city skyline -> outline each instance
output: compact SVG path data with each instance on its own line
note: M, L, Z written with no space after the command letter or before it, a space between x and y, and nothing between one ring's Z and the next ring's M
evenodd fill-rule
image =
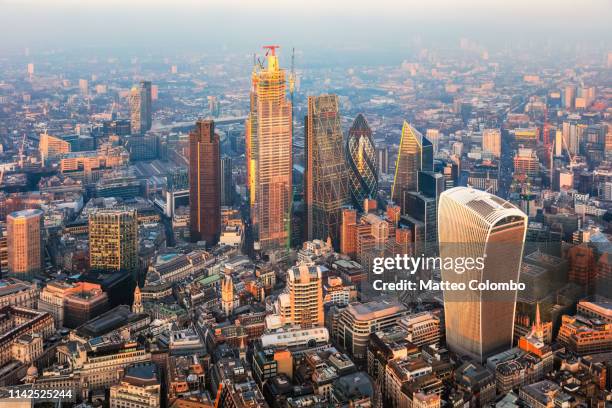
M569 408L607 405L612 399L612 48L607 19L612 3L596 0L579 5L569 0L501 3L480 0L415 2L232 0L225 2L185 0L0 1L0 64L0 329L0 401L35 406L44 401L60 407L203 408L444 408L448 407Z

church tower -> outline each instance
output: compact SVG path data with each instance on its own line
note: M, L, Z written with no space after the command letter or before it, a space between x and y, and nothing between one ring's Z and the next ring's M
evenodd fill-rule
M136 287L134 291L134 300L132 306L132 312L138 314L143 313L142 296L140 289L138 285L136 285Z
M221 307L226 316L230 316L233 312L236 307L234 297L234 287L232 279L229 274L224 274L221 284Z

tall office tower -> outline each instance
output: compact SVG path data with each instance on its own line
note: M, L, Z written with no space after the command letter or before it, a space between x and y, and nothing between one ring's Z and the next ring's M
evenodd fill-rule
M377 146L376 151L378 170L378 174L380 175L389 173L388 172L388 164L389 158L388 160L389 154L387 145L382 147L378 147Z
M210 120L197 120L195 129L189 134L189 175L190 197L190 232L192 241L204 240L209 246L217 243L221 228L221 185L220 140L214 129L214 122Z
M79 79L79 88L80 92L83 96L87 96L89 92L88 81L87 79Z
M471 281L479 283L487 281L505 283L518 282L528 217L512 204L498 197L483 191L465 187L456 187L441 193L438 214L438 223L440 254L441 259L451 258L455 260L484 258L482 270L476 266L461 273L457 269L442 265L442 281L452 284L466 284ZM512 343L517 290L475 290L467 289L458 291L444 291L445 322L447 343L450 349L459 354L469 356L481 362L494 353L510 348Z
M433 147L430 141L414 128L406 122L404 122L396 164L395 173L391 196L392 200L397 204L401 203L402 190L416 190L418 182L418 171L433 171Z
M234 187L232 175L232 158L228 156L225 156L221 158L220 166L221 164L221 206L231 206L233 203Z
M350 193L353 205L357 208L363 211L363 203L366 198L376 199L378 190L378 180L379 170L377 153L372 136L372 132L364 116L360 113L354 121L348 133L346 152L346 159L349 170Z
M8 270L10 275L18 277L31 277L31 275L40 271L42 266L42 251L41 236L43 217L43 212L38 209L30 209L26 210L11 212L7 217Z
M482 137L482 150L493 155L494 157L499 158L501 155L501 133L499 129L484 129Z
M291 322L303 327L322 326L324 323L322 270L321 266L301 264L288 270L287 281L290 303L290 313Z
M440 135L440 131L437 129L427 129L426 133L426 137L432 144L433 152L434 154L438 153L439 149Z
M134 86L130 91L129 100L130 108L131 130L132 134L142 134L151 129L152 123L152 86L150 81L141 81L139 87Z
M27 65L27 69L28 77L31 79L33 76L35 71L35 67L33 63L28 63Z
M141 106L141 132L145 132L151 129L152 125L152 86L151 81L141 81L140 84Z
M292 115L291 103L287 98L285 71L279 67L278 57L275 53L277 46L267 46L267 67L256 65L252 74L251 107L245 126L248 185L249 189L251 210L251 222L253 226L255 239L262 251L281 249L289 244L292 206Z
M131 132L133 134L141 134L143 130L142 123L141 103L142 105L140 90L135 86L131 88L129 95L130 118Z
M89 215L89 244L90 266L91 270L110 271L119 271L136 275L138 263L138 227L136 210L120 209L101 209Z
M308 112L305 125L305 191L307 240L331 238L335 247L339 249L339 243L341 216L341 208L348 203L348 170L346 166L341 125L337 95L323 95L318 97L308 96Z
M569 109L573 108L574 106L574 101L576 94L576 86L574 85L567 85L564 89L564 94L563 92L564 100L564 108Z
M418 254L422 253L429 255L436 254L438 241L437 214L439 198L441 194L445 189L445 179L443 175L439 173L429 172L419 172L418 187L417 191L411 191L405 190L402 197L401 209L402 215L402 224L407 224L412 233L412 238L414 245L414 252Z

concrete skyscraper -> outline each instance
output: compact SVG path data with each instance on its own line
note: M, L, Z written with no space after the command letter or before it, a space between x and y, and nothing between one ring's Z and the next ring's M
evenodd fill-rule
M43 211L37 209L29 209L10 213L7 217L8 273L20 277L31 277L31 275L40 271L42 266L42 259L41 236Z
M214 245L218 240L221 228L221 177L220 144L219 136L215 133L213 120L200 120L196 122L196 128L189 134L189 176L190 198L190 232L192 241L204 240L209 245Z
M348 203L348 171L346 166L341 125L339 113L338 95L323 95L316 97L308 97L308 112L305 125L305 197L307 220L307 240L320 239L324 240L331 236L333 244L338 250L340 243L341 208Z
M129 95L131 130L131 134L142 134L151 129L152 123L152 86L150 81L141 81L139 86L134 86L131 90Z
M445 322L447 344L451 350L461 355L466 355L481 362L494 353L510 348L512 344L517 290L509 288L502 290L485 290L469 289L469 282L483 283L487 281L505 284L519 281L519 277L527 224L527 216L512 204L487 192L466 187L456 187L442 193L440 197L438 220L440 255L442 259L471 259L474 263L480 258L483 262L483 268L475 267L463 270L442 265L442 281L467 285L466 290L444 291Z
M430 141L408 123L404 122L402 130L400 145L396 162L395 173L391 195L392 200L397 204L401 203L402 190L416 190L418 185L418 171L433 171L433 147Z
M287 285L289 292L290 319L292 323L305 327L318 326L323 326L324 322L323 299L323 282L321 266L302 264L288 269L287 278Z
M372 132L364 116L360 113L355 119L349 131L346 146L346 159L349 170L349 184L351 198L353 205L361 211L363 210L363 203L366 198L376 199L378 190L379 165L377 152L372 137Z
M135 210L121 209L101 209L89 215L89 244L90 268L94 270L109 271L120 271L136 275L138 264L138 229L137 214Z
M245 126L247 170L250 201L251 220L255 239L261 250L266 251L284 248L289 244L290 235L292 197L292 114L291 103L287 98L286 72L279 67L279 61L276 52L277 46L267 46L267 66L256 64L252 74L251 107Z

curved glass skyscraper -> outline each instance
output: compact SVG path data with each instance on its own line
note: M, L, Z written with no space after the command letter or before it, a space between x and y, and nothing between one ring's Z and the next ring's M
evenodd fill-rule
M440 197L438 216L440 255L442 259L453 258L453 265L443 264L441 274L443 283L466 285L466 290L444 290L444 302L447 345L457 354L473 358L481 362L491 355L512 347L515 306L517 290L475 290L468 287L488 281L507 284L511 281L518 282L528 217L512 204L487 192L466 187L456 187L443 192ZM476 260L482 259L481 267L465 268L469 259Z
M366 198L376 199L378 188L378 171L376 149L372 137L372 132L364 116L360 113L355 119L348 133L346 152L346 158L349 169L349 175L350 191L352 202L360 211L363 210L363 203Z

